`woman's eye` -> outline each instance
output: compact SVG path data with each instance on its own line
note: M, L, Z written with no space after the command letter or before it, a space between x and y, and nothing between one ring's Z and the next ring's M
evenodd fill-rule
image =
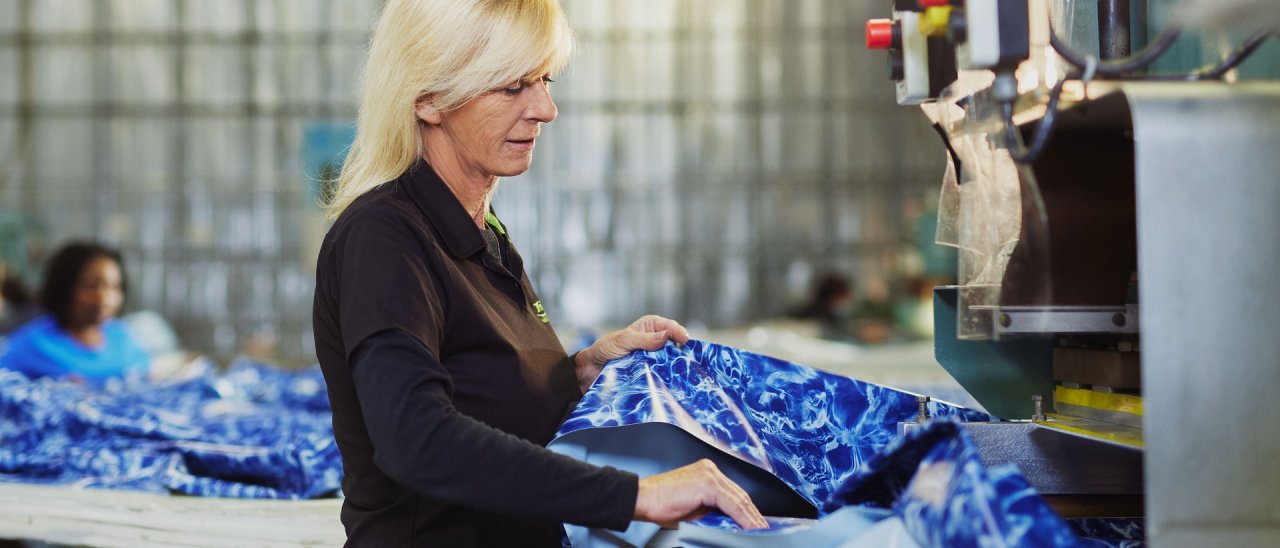
M555 81L548 76L544 76L531 81L521 81L509 87L503 88L503 92L509 95L517 95L523 91L529 86L538 81L544 82L549 84Z

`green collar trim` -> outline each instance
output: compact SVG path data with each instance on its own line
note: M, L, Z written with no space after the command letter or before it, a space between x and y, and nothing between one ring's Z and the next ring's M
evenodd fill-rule
M499 234L505 236L506 232L504 227L494 213L491 210L486 213L485 218L486 223L494 229Z

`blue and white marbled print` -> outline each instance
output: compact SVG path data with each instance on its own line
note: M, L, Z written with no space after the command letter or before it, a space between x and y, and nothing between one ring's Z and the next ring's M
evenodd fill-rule
M896 435L897 424L914 420L918 409L916 395L713 343L693 340L681 347L671 343L654 352L635 352L608 365L558 432L557 438L579 430L661 422L677 426L717 449L772 473L816 507L822 507L828 496L860 466L887 445ZM937 401L929 403L931 415L967 421L990 421L989 415Z
M1012 547L1087 546L1060 517L1055 514L1013 465L986 468L978 456L976 447L961 424L947 420L935 420L901 438L870 461L831 497L826 508L836 508L852 504L867 504L892 507L902 519L914 538L923 546L956 547L1007 546Z
M765 517L770 527L761 530L743 531L733 521L722 514L715 513L693 521L680 524L676 541L677 545L699 547L730 546L746 548L816 548L838 546L849 548L881 547L886 545L882 538L872 531L886 520L898 521L891 511L878 508L850 506L825 516L821 520ZM918 547L904 531L902 541L894 544L903 548Z
M0 371L0 481L33 482L215 496L257 498L309 498L337 492L342 475L340 458L333 437L323 380L317 368L295 373L279 371L241 360L220 376L209 366L181 382L153 383L137 380L109 383L102 391L51 379L32 380L11 371Z
M1145 545L1145 522L1143 518L1074 518L1066 520L1078 535L1088 540L1098 547L1125 548L1138 548Z
M935 401L928 406L935 419L905 437L897 437L896 424L914 420L918 407L915 395L714 344L693 340L683 348L670 344L659 351L634 353L608 365L557 434L553 447L563 438L571 446L585 440L574 432L657 423L673 425L713 448L769 472L829 516L853 504L891 509L921 546L1093 546L1118 545L1102 539L1081 538L1050 509L1013 466L985 468L961 422L991 420L984 414ZM712 513L684 527L736 531L742 540L756 542L766 535L819 526L813 520L771 518L768 532L743 532L723 514ZM570 538L610 545L609 535L583 536L570 526ZM622 539L643 541L634 525Z

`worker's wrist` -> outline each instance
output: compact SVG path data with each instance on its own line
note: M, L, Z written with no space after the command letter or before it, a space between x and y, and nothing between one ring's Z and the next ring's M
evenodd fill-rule
M576 370L583 370L591 367L595 363L592 357L594 354L593 349L595 345L593 345L576 352L570 357L573 364Z
M598 368L593 367L587 353L590 348L577 351L570 357L575 377L581 393L585 394L595 379L598 374Z

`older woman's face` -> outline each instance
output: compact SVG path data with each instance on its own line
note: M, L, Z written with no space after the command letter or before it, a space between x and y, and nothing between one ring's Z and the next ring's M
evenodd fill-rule
M84 266L73 292L71 316L73 323L79 326L95 325L100 324L116 316L120 309L123 301L122 277L119 263L108 257L97 257Z
M543 77L530 82L519 83L507 88L490 91L453 110L445 112L425 111L420 104L417 116L428 124L427 145L429 149L428 155L447 161L475 176L513 176L528 171L535 143L540 131L540 124L550 122L557 117L557 109L548 89L549 78Z

